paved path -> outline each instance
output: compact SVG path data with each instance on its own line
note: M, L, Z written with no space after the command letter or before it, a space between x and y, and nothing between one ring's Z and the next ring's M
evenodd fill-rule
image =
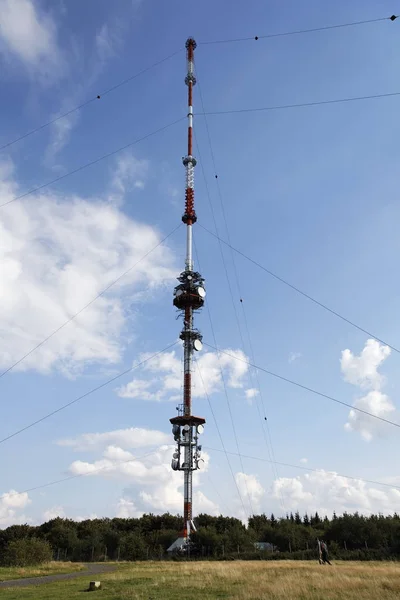
M67 580L82 576L86 576L88 579L88 584L92 575L97 575L109 572L114 571L116 566L100 564L86 564L84 570L78 572L38 577L24 578L22 579L5 581L0 583L0 588L19 587L23 587L31 585L42 585L47 583L51 583L63 580Z

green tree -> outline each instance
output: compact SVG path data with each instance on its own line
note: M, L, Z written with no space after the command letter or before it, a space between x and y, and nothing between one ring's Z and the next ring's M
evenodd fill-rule
M143 538L139 533L134 532L129 534L124 538L122 542L121 553L121 558L128 561L143 560L147 558L148 549Z

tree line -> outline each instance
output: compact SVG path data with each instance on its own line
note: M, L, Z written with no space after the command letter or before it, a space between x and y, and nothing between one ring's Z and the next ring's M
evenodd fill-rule
M302 516L297 512L282 518L264 514L251 516L246 526L237 518L200 514L195 520L197 532L192 534L190 552L191 558L218 559L279 559L283 558L302 559L317 559L317 539L325 540L333 557L339 559L395 559L400 556L400 517L396 514L390 516L376 515L364 516L357 513L321 518L318 514ZM182 526L182 517L167 513L162 515L146 514L139 518L108 518L88 520L78 522L68 519L57 518L38 526L27 525L14 525L0 532L0 562L4 565L19 565L36 564L50 559L86 562L113 560L129 561L140 560L156 560L166 558L169 546L175 541ZM268 548L263 550L262 542L268 543Z

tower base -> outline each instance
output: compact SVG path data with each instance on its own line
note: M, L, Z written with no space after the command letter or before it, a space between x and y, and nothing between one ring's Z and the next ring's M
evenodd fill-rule
M187 540L187 538L183 537L179 537L173 543L167 550L168 554L180 553L184 553L186 548Z

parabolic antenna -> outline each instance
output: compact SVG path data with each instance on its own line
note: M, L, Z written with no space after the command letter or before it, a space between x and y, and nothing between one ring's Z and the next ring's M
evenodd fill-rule
M197 290L198 295L202 298L205 298L206 294L206 292L204 288L200 287L198 287Z
M204 430L204 426L201 424L200 423L197 427L197 432L198 434L202 434Z
M193 343L193 346L194 350L198 351L202 350L203 345L201 341L199 339L195 339Z
M176 292L175 296L176 295L178 297L183 294L183 290L181 289L177 289Z

